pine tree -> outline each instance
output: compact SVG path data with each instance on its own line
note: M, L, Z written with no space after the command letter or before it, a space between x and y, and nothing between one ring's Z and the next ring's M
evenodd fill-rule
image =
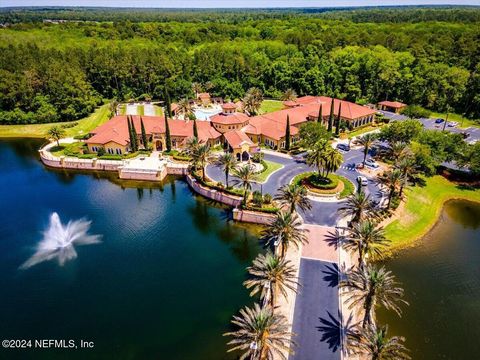
M335 133L337 137L339 134L341 118L341 101L339 105L339 110L337 119Z
M334 98L332 98L330 113L328 124L328 129L327 127L328 132L332 132L333 128L334 116Z
M198 130L196 120L195 118L193 121L193 136L198 139Z
M286 128L285 135L285 148L287 151L290 150L290 124L289 115L287 114Z
M165 132L166 146L167 152L170 152L172 149L172 145L170 132L169 125L168 121L167 112L165 112Z
M141 133L143 145L146 150L148 147L148 141L144 125L143 120L144 119L140 118L141 126Z
M321 103L319 110L318 119L317 117L317 122L321 124L323 121L323 116L322 109L323 111L322 106L323 106Z

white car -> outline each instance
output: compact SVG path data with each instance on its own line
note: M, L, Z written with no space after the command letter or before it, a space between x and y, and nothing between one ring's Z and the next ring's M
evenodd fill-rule
M368 179L364 176L357 176L357 182L363 186L367 186L368 184Z
M458 126L458 122L448 122L447 126L450 127L454 127Z
M372 159L367 159L365 162L365 166L375 169L379 168L379 165Z

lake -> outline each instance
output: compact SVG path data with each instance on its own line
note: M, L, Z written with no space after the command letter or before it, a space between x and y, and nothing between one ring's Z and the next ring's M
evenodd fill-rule
M0 350L0 359L180 359L210 360L234 358L225 354L227 339L221 335L228 330L231 317L239 308L252 302L242 284L245 277L245 269L260 250L257 239L258 228L233 224L225 208L219 207L193 195L186 183L170 177L162 184L148 186L144 183L118 182L113 175L66 172L46 169L38 160L37 150L43 141L25 139L0 141L0 257L0 334L2 339L56 339L93 341L95 348L76 350ZM32 256L53 212L57 212L63 224L84 217L92 222L88 233L102 235L101 243L74 247L78 257L60 265L56 258L25 269L19 267Z
M389 322L390 334L406 336L407 340L406 345L411 351L412 358L425 360L448 359L455 360L477 358L480 351L478 340L480 336L480 204L464 201L450 201L445 205L438 223L416 247L403 251L395 258L388 261L386 265L403 285L410 307L405 307L402 318L383 312L378 316L381 323Z

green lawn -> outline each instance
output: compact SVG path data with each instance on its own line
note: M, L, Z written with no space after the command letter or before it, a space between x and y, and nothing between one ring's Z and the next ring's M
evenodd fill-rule
M259 112L259 114L263 114L272 112L280 110L284 108L282 101L274 100L264 100L261 105Z
M392 241L392 245L391 250L395 250L409 246L426 234L434 225L439 217L444 203L451 199L463 199L480 202L480 189L469 189L463 188L449 181L443 177L438 175L425 179L426 185L422 187L418 186L413 187L406 190L407 199L403 210L398 214L398 218L385 227L386 237Z
M449 121L453 121L458 122L458 126L463 128L467 128L472 126L475 127L480 127L480 119L468 119L459 114L451 113L449 113L448 118ZM446 113L443 113L431 112L430 117L433 118L441 118L445 119L446 117Z
M350 138L355 137L371 131L380 129L381 126L373 126L369 125L347 133L349 139Z
M58 123L37 124L19 125L0 125L0 137L19 137L40 138L44 138L49 128L55 125L57 126L68 125L75 122L60 122ZM91 130L108 120L109 112L109 105L106 104L96 109L96 111L89 116L80 120L74 121L78 124L70 128L65 128L66 133L66 137L72 137L78 135L82 135L86 134Z
M156 116L163 116L163 111L161 107L157 105L154 105L155 113Z
M120 105L119 106L119 115L126 115L126 104L122 104Z
M137 114L141 116L144 115L144 105L138 105L137 108Z
M257 176L258 182L260 182L264 183L267 179L269 175L282 168L283 166L284 165L274 162L264 160L267 165L268 166L266 170Z

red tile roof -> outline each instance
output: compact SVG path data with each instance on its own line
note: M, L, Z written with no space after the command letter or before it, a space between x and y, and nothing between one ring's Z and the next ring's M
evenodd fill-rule
M286 124L286 119L283 121L277 121L264 115L260 116L257 116L250 119L250 123L242 130L248 134L254 134L258 135L261 134L266 136L275 140L279 140L285 136ZM298 135L298 128L290 125L290 131L291 135Z
M379 102L378 105L382 105L393 108L401 108L407 106L406 104L396 101L381 101L383 102Z
M105 144L111 141L115 142L121 145L127 145L129 142L129 134L128 129L127 115L117 116L90 132L94 135L86 141L88 143ZM161 134L165 134L165 122L164 117L152 116L136 116L132 116L137 134L141 135L141 127L140 118L142 118L145 128L146 133L150 135L154 133ZM171 135L177 137L193 137L193 121L188 121L169 119L168 121ZM210 123L203 121L197 121L197 128L200 141L205 141L209 139L216 139L222 135L210 125Z
M249 118L248 116L242 113L231 113L229 114L221 113L210 117L210 121L216 123L226 125L240 124L246 122L248 122Z
M198 96L198 98L203 99L208 99L210 98L210 94L208 93L199 93Z
M221 105L222 109L228 109L226 110L235 109L237 108L237 105L231 102L227 103L225 103Z
M231 131L224 133L224 136L226 140L231 147L235 149L238 148L246 142L249 146L253 146L254 144L247 135L243 132L238 130L233 130L235 131Z
M284 105L287 107L295 107L299 105L296 101L288 100L289 101L284 101L283 104Z

